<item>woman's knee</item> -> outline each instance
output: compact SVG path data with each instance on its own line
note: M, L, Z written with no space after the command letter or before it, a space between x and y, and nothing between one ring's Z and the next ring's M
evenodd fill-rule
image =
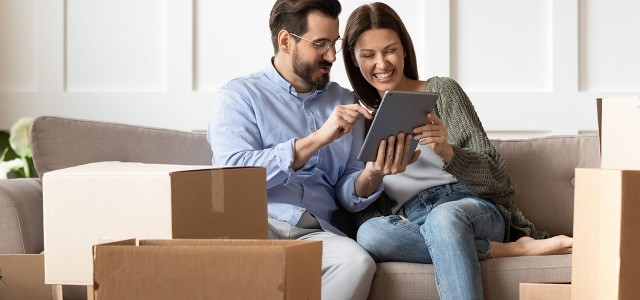
M488 225L496 223L502 226L503 222L500 214L496 207L491 207L493 204L483 200L474 198L466 198L459 200L445 203L434 208L428 215L422 230L426 233L432 232L434 234L450 231L454 231L462 234L466 232L473 235L475 230L486 231L485 227L492 227Z
M358 229L356 239L359 244L366 250L370 252L374 250L376 245L378 245L384 237L382 228L385 227L388 222L385 217L376 217L368 220L361 225Z

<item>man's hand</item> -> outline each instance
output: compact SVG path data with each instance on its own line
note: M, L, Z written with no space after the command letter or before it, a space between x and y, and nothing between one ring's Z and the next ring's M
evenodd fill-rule
M293 169L297 170L303 166L315 152L322 147L332 142L348 133L354 127L361 114L369 119L373 118L369 112L358 104L353 104L349 105L341 105L336 107L321 128L304 138L300 139L295 142Z
M360 116L361 115L368 119L373 119L372 114L358 104L351 104L349 105L341 105L336 107L322 127L314 133L317 139L325 145L330 143L348 133L356 123Z

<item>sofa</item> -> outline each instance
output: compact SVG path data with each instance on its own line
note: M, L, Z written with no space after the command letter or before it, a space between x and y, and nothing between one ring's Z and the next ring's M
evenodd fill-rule
M101 122L49 116L35 118L31 133L32 149L35 167L40 176L49 171L99 161L123 161L149 163L208 165L212 154L204 134L200 132L188 132L117 123ZM547 231L553 235L561 234L572 235L574 168L600 167L598 135L577 135L572 136L551 136L526 139L492 140L493 145L502 155L517 188L517 203L527 217L539 228ZM43 246L42 185L40 179L0 179L0 253L39 253L46 250ZM561 255L497 258L481 262L485 299L518 299L520 282L569 282L571 278L571 255ZM424 264L389 262L378 264L368 299L438 299L432 266ZM63 287L65 299L74 299L87 297L83 287Z

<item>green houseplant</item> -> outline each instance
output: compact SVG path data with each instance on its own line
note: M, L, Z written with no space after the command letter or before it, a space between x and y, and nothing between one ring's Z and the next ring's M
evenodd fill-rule
M30 118L21 118L12 126L9 133L5 132L0 132L0 179L37 177L33 163L30 145L29 134L33 120Z
M10 132L0 131L0 179L37 177L33 163L30 145L29 134L33 120L30 118L21 118L11 127ZM3 275L1 266L0 269L0 281L6 285Z

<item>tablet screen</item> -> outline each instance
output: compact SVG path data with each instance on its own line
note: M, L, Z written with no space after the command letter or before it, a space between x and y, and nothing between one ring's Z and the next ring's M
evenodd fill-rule
M358 160L367 162L376 160L378 147L381 140L390 138L388 136L396 135L402 132L413 135L413 128L423 125L427 123L427 113L434 111L438 97L438 93L428 92L422 92L400 91L392 90L386 92L380 105L376 113L359 154ZM412 156L418 144L419 141L413 140L411 146L410 152Z

